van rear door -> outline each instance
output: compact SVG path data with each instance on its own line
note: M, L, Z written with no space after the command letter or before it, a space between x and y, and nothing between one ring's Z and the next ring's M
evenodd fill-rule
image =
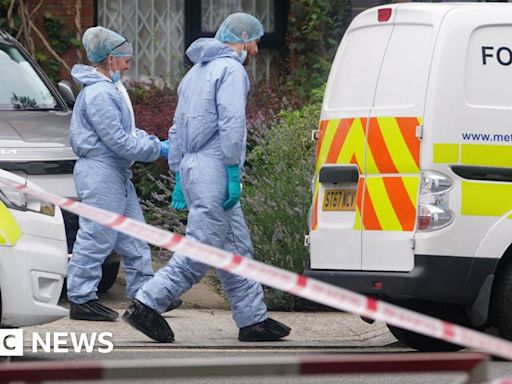
M379 22L379 10L370 9L357 16L346 31L333 63L329 77L322 107L317 148L316 177L310 227L310 257L311 269L345 269L360 270L362 263L361 245L362 239L360 221L360 213L356 200L356 194L360 177L364 175L365 163L364 149L367 123L373 103L380 69L393 28L392 17L385 22Z
M417 215L416 211L420 181L420 161L421 133L429 75L436 38L442 19L451 6L432 7L427 4L408 5L405 9L399 6L392 9L395 14L394 26L381 67L367 128L365 152L365 162L363 182L364 190L360 199L362 238L362 270L410 271L414 265L413 240Z

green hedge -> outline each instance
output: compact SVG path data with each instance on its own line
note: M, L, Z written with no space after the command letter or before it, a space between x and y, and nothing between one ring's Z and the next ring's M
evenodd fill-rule
M242 200L242 204L253 242L256 259L269 264L292 271L302 273L309 262L308 250L304 245L304 237L308 232L308 216L312 198L311 193L311 180L314 169L314 159L315 143L311 139L311 130L317 129L323 88L314 92L311 103L299 110L281 113L282 122L270 130L263 141L248 155ZM265 294L268 307L273 310L293 310L302 300L290 295L265 286Z

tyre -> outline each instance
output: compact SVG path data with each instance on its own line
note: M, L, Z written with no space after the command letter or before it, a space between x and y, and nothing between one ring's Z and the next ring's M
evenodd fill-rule
M491 304L492 315L492 320L500 336L508 340L512 340L512 263L510 262L503 266L502 271L497 275L493 290L493 294Z
M464 347L435 338L407 330L388 324L388 328L393 335L399 342L408 347L423 352L448 352L457 351L464 348ZM416 302L407 304L399 303L395 304L431 316L459 324L467 322L462 308L459 308L445 304L421 302Z
M433 338L387 324L388 328L395 338L402 344L410 348L425 352L451 352L465 348L458 345L446 342L439 339Z
M98 292L103 293L108 291L113 285L117 277L120 265L119 261L103 264L102 269L102 278L98 286Z
M120 265L120 261L115 261L103 264L102 269L102 278L98 286L98 292L103 293L108 291L113 285L117 277ZM61 293L61 298L67 298L67 282L65 278Z

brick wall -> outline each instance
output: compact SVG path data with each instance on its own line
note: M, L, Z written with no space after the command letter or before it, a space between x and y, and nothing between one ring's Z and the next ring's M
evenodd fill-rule
M81 1L81 21L80 21L82 33L88 28L94 25L94 0L44 0L43 4L34 17L34 21L41 31L45 33L45 29L43 25L43 16L47 11L55 18L63 23L66 33L76 33L75 18L75 7L78 1ZM71 67L80 61L75 48L72 47L60 57ZM60 76L61 79L69 79L70 75L66 69L62 66ZM82 53L85 60L85 55L82 51ZM32 1L28 3L32 5Z

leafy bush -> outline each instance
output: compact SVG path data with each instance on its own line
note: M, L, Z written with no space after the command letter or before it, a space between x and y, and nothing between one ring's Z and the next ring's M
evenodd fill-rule
M148 196L148 198L143 198L141 203L145 216L146 221L151 224L163 229L181 234L185 234L187 216L187 212L177 212L169 207L170 196L174 187L174 181L170 176L163 174L158 174L158 168L153 165L148 167L143 165L138 165L136 174L135 183L139 197Z
M307 97L310 91L317 88L326 81L332 60L342 36L350 21L351 15L351 0L295 0L290 2L290 7L288 17L288 25L286 38L289 51L289 58L288 81L295 86L296 92L302 97Z
M322 89L314 93L311 104L296 111L281 112L282 122L269 131L262 142L249 154L243 193L242 203L255 249L255 258L266 263L292 271L302 273L307 265L309 257L307 250L304 246L304 237L308 232L308 214L312 199L310 184L314 169L314 153L315 143L310 140L310 132L318 126ZM265 287L267 305L274 310L290 310L296 308L297 298L269 287Z
M250 152L263 138L268 130L280 121L279 113L284 110L294 110L299 108L304 104L305 99L300 97L291 87L287 87L285 82L275 79L271 81L261 81L257 84L252 86L248 96L247 107L248 141L248 151Z
M151 81L149 82L131 82L128 87L134 110L136 126L162 139L167 139L169 129L171 125L178 99L177 94L177 83L170 87L164 82ZM267 130L278 121L279 111L298 108L304 101L291 89L287 89L283 84L277 81L262 81L252 86L248 96L247 107L248 141L249 149L254 147L262 138Z
M164 140L168 138L168 131L171 125L177 102L177 96L175 87L170 87L164 83L160 84L155 81L149 82L131 82L128 87L135 115L136 126Z

